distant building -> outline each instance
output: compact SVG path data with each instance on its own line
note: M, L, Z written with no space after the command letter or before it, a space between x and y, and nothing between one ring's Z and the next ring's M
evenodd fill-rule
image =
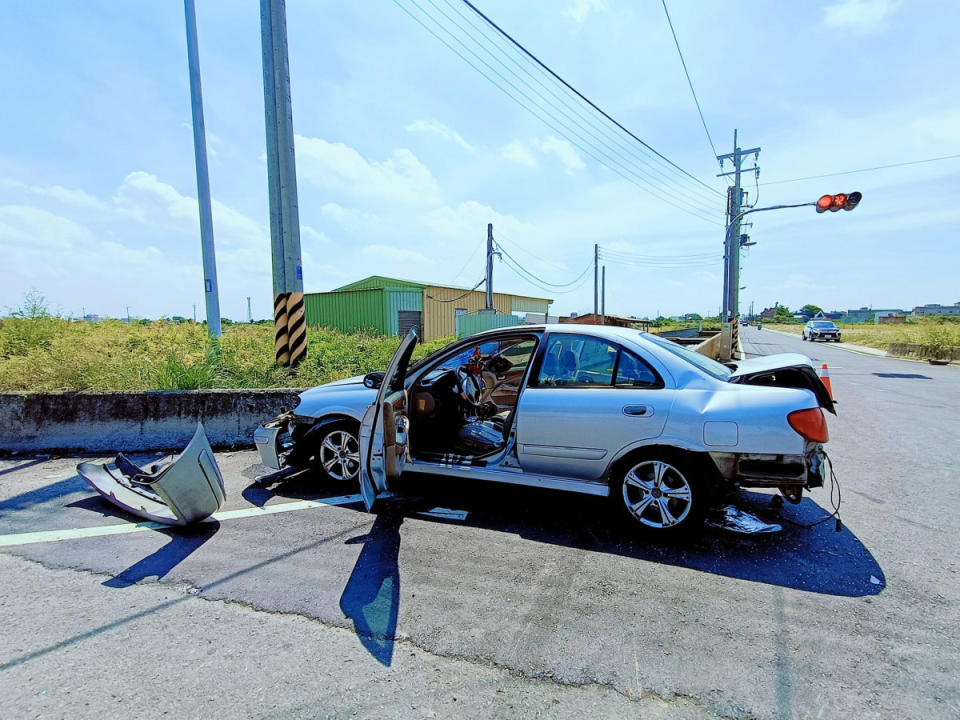
M921 306L913 307L912 315L923 316L944 315L955 316L960 315L960 302L957 302L952 305L928 304Z
M760 317L766 319L771 319L775 316L776 305L775 307L767 308L760 312Z
M871 322L878 323L880 317L892 315L906 315L907 311L900 309L875 309L867 307L862 307L856 310L852 309L847 311L842 318L844 322L853 323L867 323Z
M427 341L461 334L461 325L469 328L468 334L484 329L522 323L518 313L536 312L546 315L553 300L493 292L494 313L489 314L479 323L475 320L486 304L485 291L461 287L424 283L379 276L371 276L328 292L304 294L306 324L326 326L348 332L366 329L385 335L404 335L412 328L417 328L422 339Z

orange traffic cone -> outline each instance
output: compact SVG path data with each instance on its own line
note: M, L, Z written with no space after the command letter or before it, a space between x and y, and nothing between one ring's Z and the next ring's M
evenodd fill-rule
M827 390L832 401L834 398L828 367L826 363L823 363L820 373L820 378Z

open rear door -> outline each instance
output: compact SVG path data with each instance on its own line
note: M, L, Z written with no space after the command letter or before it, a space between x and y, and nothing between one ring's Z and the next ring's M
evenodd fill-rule
M361 424L359 441L361 466L359 474L363 499L368 511L372 509L376 499L389 495L391 482L397 479L402 472L408 453L408 396L404 385L407 367L418 339L415 329L411 329L402 342L386 371L375 402L367 409Z

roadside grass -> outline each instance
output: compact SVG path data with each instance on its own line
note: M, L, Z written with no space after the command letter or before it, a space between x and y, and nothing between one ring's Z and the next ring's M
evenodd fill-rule
M364 332L346 333L315 327L308 329L308 357L294 372L275 366L272 324L226 326L218 348L207 338L205 325L159 321L128 324L115 319L92 324L53 316L3 318L0 322L0 391L89 391L182 390L189 389L306 387L386 368L401 339ZM417 358L445 345L450 338L421 344L414 353Z
M960 318L918 318L904 324L876 324L872 323L852 324L837 322L845 342L886 350L891 343L911 343L937 348L946 348L960 345ZM764 327L801 335L803 323L764 323Z

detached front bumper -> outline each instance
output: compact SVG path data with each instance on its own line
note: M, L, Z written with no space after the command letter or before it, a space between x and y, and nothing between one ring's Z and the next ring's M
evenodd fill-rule
M824 486L824 453L821 445L812 442L805 455L738 453L710 453L721 475L725 480L743 487L772 487L795 486L809 489Z

